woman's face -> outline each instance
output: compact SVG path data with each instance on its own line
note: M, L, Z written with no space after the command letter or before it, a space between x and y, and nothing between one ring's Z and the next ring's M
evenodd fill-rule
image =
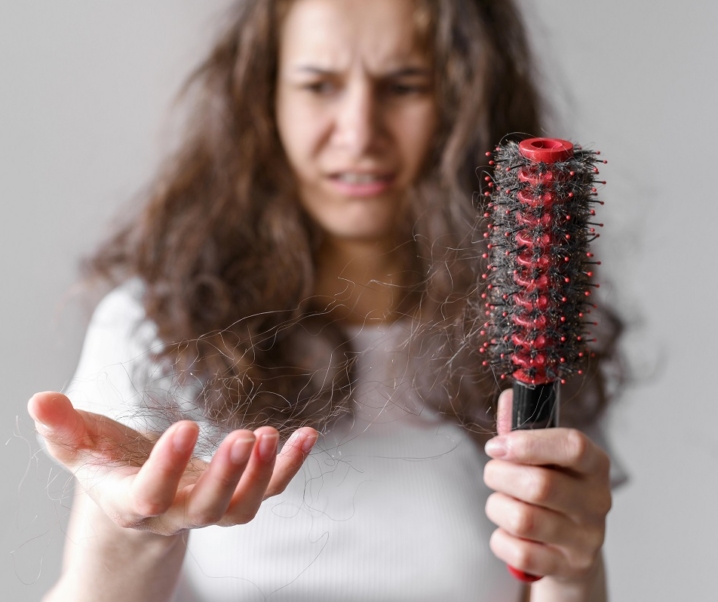
M371 241L392 238L397 219L406 201L406 192L419 175L436 127L436 110L430 61L417 44L413 0L297 0L289 6L281 32L276 108L279 133L291 167L298 181L301 203L327 235L342 239Z

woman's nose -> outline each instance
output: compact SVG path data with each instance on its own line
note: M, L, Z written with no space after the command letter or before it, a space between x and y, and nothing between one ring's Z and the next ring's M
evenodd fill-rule
M335 127L336 142L354 158L358 158L371 152L381 135L380 112L380 107L370 84L364 82L347 88L339 106Z

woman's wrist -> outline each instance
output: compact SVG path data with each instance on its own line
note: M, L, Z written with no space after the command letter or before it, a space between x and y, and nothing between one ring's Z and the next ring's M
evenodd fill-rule
M606 602L607 594L605 570L602 556L600 553L593 566L584 577L568 579L548 576L543 578L531 586L530 602Z
M171 600L177 584L185 554L189 532L167 536L119 526L109 517L83 492L78 492L69 527L69 535L66 542L64 568L62 576L53 590L46 596L45 601L68 600L75 602L96 601L101 591L103 600L112 601L132 600L138 602L160 602Z

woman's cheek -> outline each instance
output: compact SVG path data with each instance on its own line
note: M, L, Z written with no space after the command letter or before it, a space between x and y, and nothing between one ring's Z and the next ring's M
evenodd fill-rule
M405 161L407 185L411 185L420 177L422 168L424 168L427 157L433 143L436 130L436 112L432 102L417 107L403 118L397 125L402 133L396 137L402 140L403 150L402 154Z

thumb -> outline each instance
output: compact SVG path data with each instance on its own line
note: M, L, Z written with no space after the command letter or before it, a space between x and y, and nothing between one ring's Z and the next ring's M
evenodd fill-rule
M498 435L502 435L508 433L512 430L512 410L513 392L510 388L501 393L498 400L497 417L497 427Z
M85 440L87 431L84 419L73 407L70 401L65 395L55 392L43 392L35 394L29 401L27 406L28 412L35 422L38 432L47 442L51 448L51 453L59 460L64 463L71 461Z

